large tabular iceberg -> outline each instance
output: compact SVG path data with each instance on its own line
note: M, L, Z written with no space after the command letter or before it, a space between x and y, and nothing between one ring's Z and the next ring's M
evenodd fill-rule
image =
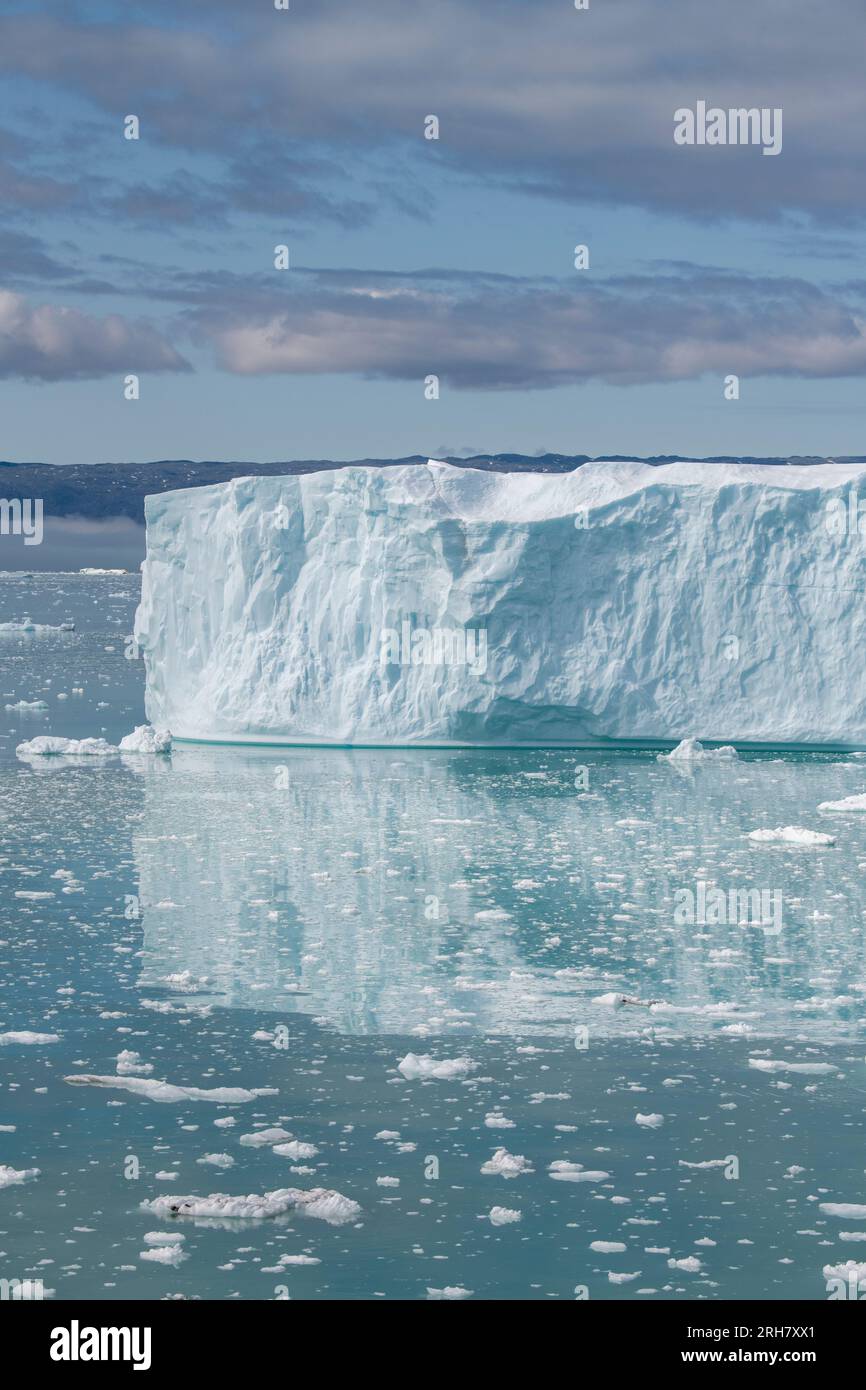
M866 465L793 466L594 463L567 474L507 474L429 462L425 465L344 468L299 476L243 478L213 486L164 493L147 499L147 550L136 633L147 663L147 718L177 738L238 742L369 744L571 744L697 738L730 742L866 746L866 535L860 535L858 490Z

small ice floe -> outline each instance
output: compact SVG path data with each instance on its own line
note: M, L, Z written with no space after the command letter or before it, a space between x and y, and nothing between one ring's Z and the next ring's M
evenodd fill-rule
M0 1189L15 1185L20 1185L33 1180L39 1176L41 1170L34 1168L17 1170L8 1165L0 1164Z
M8 703L4 705L7 712L37 712L49 708L44 700L27 701L22 699L14 703Z
M826 1280L837 1278L858 1286L861 1280L866 1278L866 1263L859 1263L853 1260L835 1265L828 1264L823 1267L822 1274Z
M186 1238L184 1234L180 1232L166 1232L156 1231L146 1233L143 1238L145 1245L150 1246L162 1246L170 1244L176 1244L181 1245L185 1242Z
M41 624L34 623L28 616L18 622L12 622L0 623L0 634L28 634L43 635L55 632L73 631L75 626L74 622L66 622L59 625Z
M443 1079L448 1080L462 1078L477 1068L478 1064L466 1057L438 1060L429 1055L417 1055L409 1052L398 1064L398 1069L407 1080Z
M531 1162L523 1156L509 1153L504 1147L499 1147L494 1153L482 1166L480 1170L483 1175L499 1176L508 1179L512 1179L526 1173L534 1172Z
M557 1160L550 1163L548 1170L549 1176L556 1181L581 1182L595 1182L602 1181L611 1177L608 1172L600 1170L587 1170L582 1164L564 1160Z
M656 999L645 999L616 992L611 992L603 995L594 997L591 1003L612 1008L630 1007L653 1008L659 1005L663 1002Z
M500 1206L493 1206L488 1214L488 1219L493 1226L502 1226L516 1223L522 1220L522 1213L521 1211Z
M235 1161L231 1154L216 1152L203 1155L196 1160L198 1164L218 1167L222 1169L227 1169L235 1165Z
M782 843L793 844L808 848L816 848L834 846L837 837L798 826L786 826L769 829L757 829L748 833L747 838L754 843Z
M321 1263L321 1259L317 1257L313 1257L303 1253L301 1254L284 1254L280 1256L277 1266L270 1269L265 1268L262 1272L266 1272L271 1273L276 1272L288 1266L313 1266Z
M645 1114L637 1113L635 1117L635 1123L640 1126L654 1129L659 1128L664 1124L664 1115L657 1113L653 1113Z
M252 1147L265 1147L289 1141L293 1138L291 1132L279 1127L275 1127L251 1132L240 1136L239 1141L241 1145Z
M176 1267L189 1257L180 1244L167 1244L160 1246L154 1246L139 1253L139 1259L148 1262L153 1262Z
M706 749L696 738L686 738L681 741L669 754L657 754L657 761L679 763L702 761L728 761L739 760L737 751L731 744L712 749Z
M823 1075L838 1074L839 1068L831 1063L794 1063L781 1060L772 1060L760 1058L748 1058L749 1067L768 1073L774 1073L783 1072L807 1075Z
M261 1096L276 1094L276 1088L258 1088L250 1090L238 1087L220 1087L208 1089L175 1085L167 1082L136 1077L105 1076L90 1074L68 1075L62 1079L71 1085L85 1085L126 1090L154 1101L164 1103L179 1103L185 1101L207 1101L224 1104L245 1104Z
M634 1280L640 1277L640 1271L631 1273L621 1272L614 1272L610 1271L608 1274L608 1281L612 1284L623 1284Z
M53 1033L42 1033L26 1030L21 1031L12 1031L0 1033L0 1045L46 1045L60 1042L60 1035Z
M127 570L120 568L81 567L78 572L80 575L91 576L118 576L128 574Z
M253 1130L253 1134L242 1134L239 1141L247 1148L267 1148L269 1144L284 1144L293 1137L290 1130L278 1129L262 1130Z
M169 730L157 729L148 724L134 727L134 731L120 739L119 751L123 753L158 754L169 753L171 750L172 736Z
M597 1240L591 1242L589 1248L596 1253L605 1254L622 1253L626 1251L627 1246L624 1242Z
M817 810L827 812L843 812L866 811L866 794L856 794L837 801L820 802Z
M279 1142L272 1148L275 1155L282 1157L287 1157L296 1161L315 1157L320 1151L314 1144L293 1140L289 1142Z
M116 1061L116 1073L121 1076L134 1075L149 1075L153 1070L153 1065L143 1062L139 1053L131 1050L123 1050L118 1055Z
M694 1162L679 1159L677 1165L696 1170L712 1169L719 1167L728 1167L728 1159L709 1160Z
M819 1204L819 1210L827 1215L855 1220L866 1220L866 1204L824 1202Z
M515 1122L509 1119L500 1111L496 1110L486 1114L484 1121L485 1127L505 1129L515 1128Z
M681 1270L688 1273L696 1273L700 1271L702 1267L702 1261L697 1257L693 1256L689 1256L681 1259L670 1258L667 1262L669 1268Z
M22 759L47 756L86 756L101 757L115 755L118 750L102 738L89 737L82 739L72 739L59 736L44 735L18 744L16 748L16 755Z
M204 1197L166 1195L141 1202L141 1208L162 1218L179 1217L261 1219L276 1217L295 1210L300 1214L321 1219L333 1225L340 1225L356 1219L362 1212L358 1203L333 1190L318 1188L307 1191L289 1188L275 1190L259 1195L233 1196L217 1192Z
M400 1185L400 1179L397 1177L386 1175L376 1177L376 1185L384 1187L396 1187Z
M465 1299L472 1296L473 1291L461 1286L447 1286L440 1289L427 1287L426 1294L428 1300L446 1300L453 1301Z

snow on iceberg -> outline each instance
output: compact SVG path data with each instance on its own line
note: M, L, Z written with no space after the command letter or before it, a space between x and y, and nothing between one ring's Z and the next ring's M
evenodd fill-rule
M861 601L862 550L829 523L866 471L866 464L769 467L739 464L596 462L566 474L497 473L432 462L384 468L357 466L287 477L255 477L147 498L147 551L135 635L146 659L148 719L179 738L231 742L366 744L574 744L623 739L674 742L688 736L728 742L866 746L866 687L860 655L866 648L866 609Z

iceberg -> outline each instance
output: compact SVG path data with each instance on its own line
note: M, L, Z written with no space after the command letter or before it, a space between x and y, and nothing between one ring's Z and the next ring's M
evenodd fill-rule
M565 474L501 473L430 462L390 467L354 466L288 477L250 477L146 498L147 553L135 633L146 663L146 708L150 723L184 741L276 744L574 746L628 742L660 744L703 739L734 744L866 747L866 606L862 601L866 537L856 522L864 464L793 465L595 462Z

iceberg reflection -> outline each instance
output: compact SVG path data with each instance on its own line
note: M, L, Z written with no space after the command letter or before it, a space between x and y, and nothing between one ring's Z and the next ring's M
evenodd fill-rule
M144 933L140 987L144 996L194 1005L251 1009L284 1018L299 1010L346 1034L456 1034L469 1031L565 1035L588 1027L590 1038L625 1032L730 1033L824 1041L863 1033L866 816L822 817L817 802L859 791L866 780L864 762L823 757L759 758L679 772L648 754L434 750L243 749L186 747L167 760L139 760L145 813L133 839ZM778 893L782 911L779 934L747 919L682 921L676 907L690 892L699 904L715 886L730 898ZM748 841L755 827L793 824L833 831L838 843L823 849ZM575 778L576 755L588 772Z

